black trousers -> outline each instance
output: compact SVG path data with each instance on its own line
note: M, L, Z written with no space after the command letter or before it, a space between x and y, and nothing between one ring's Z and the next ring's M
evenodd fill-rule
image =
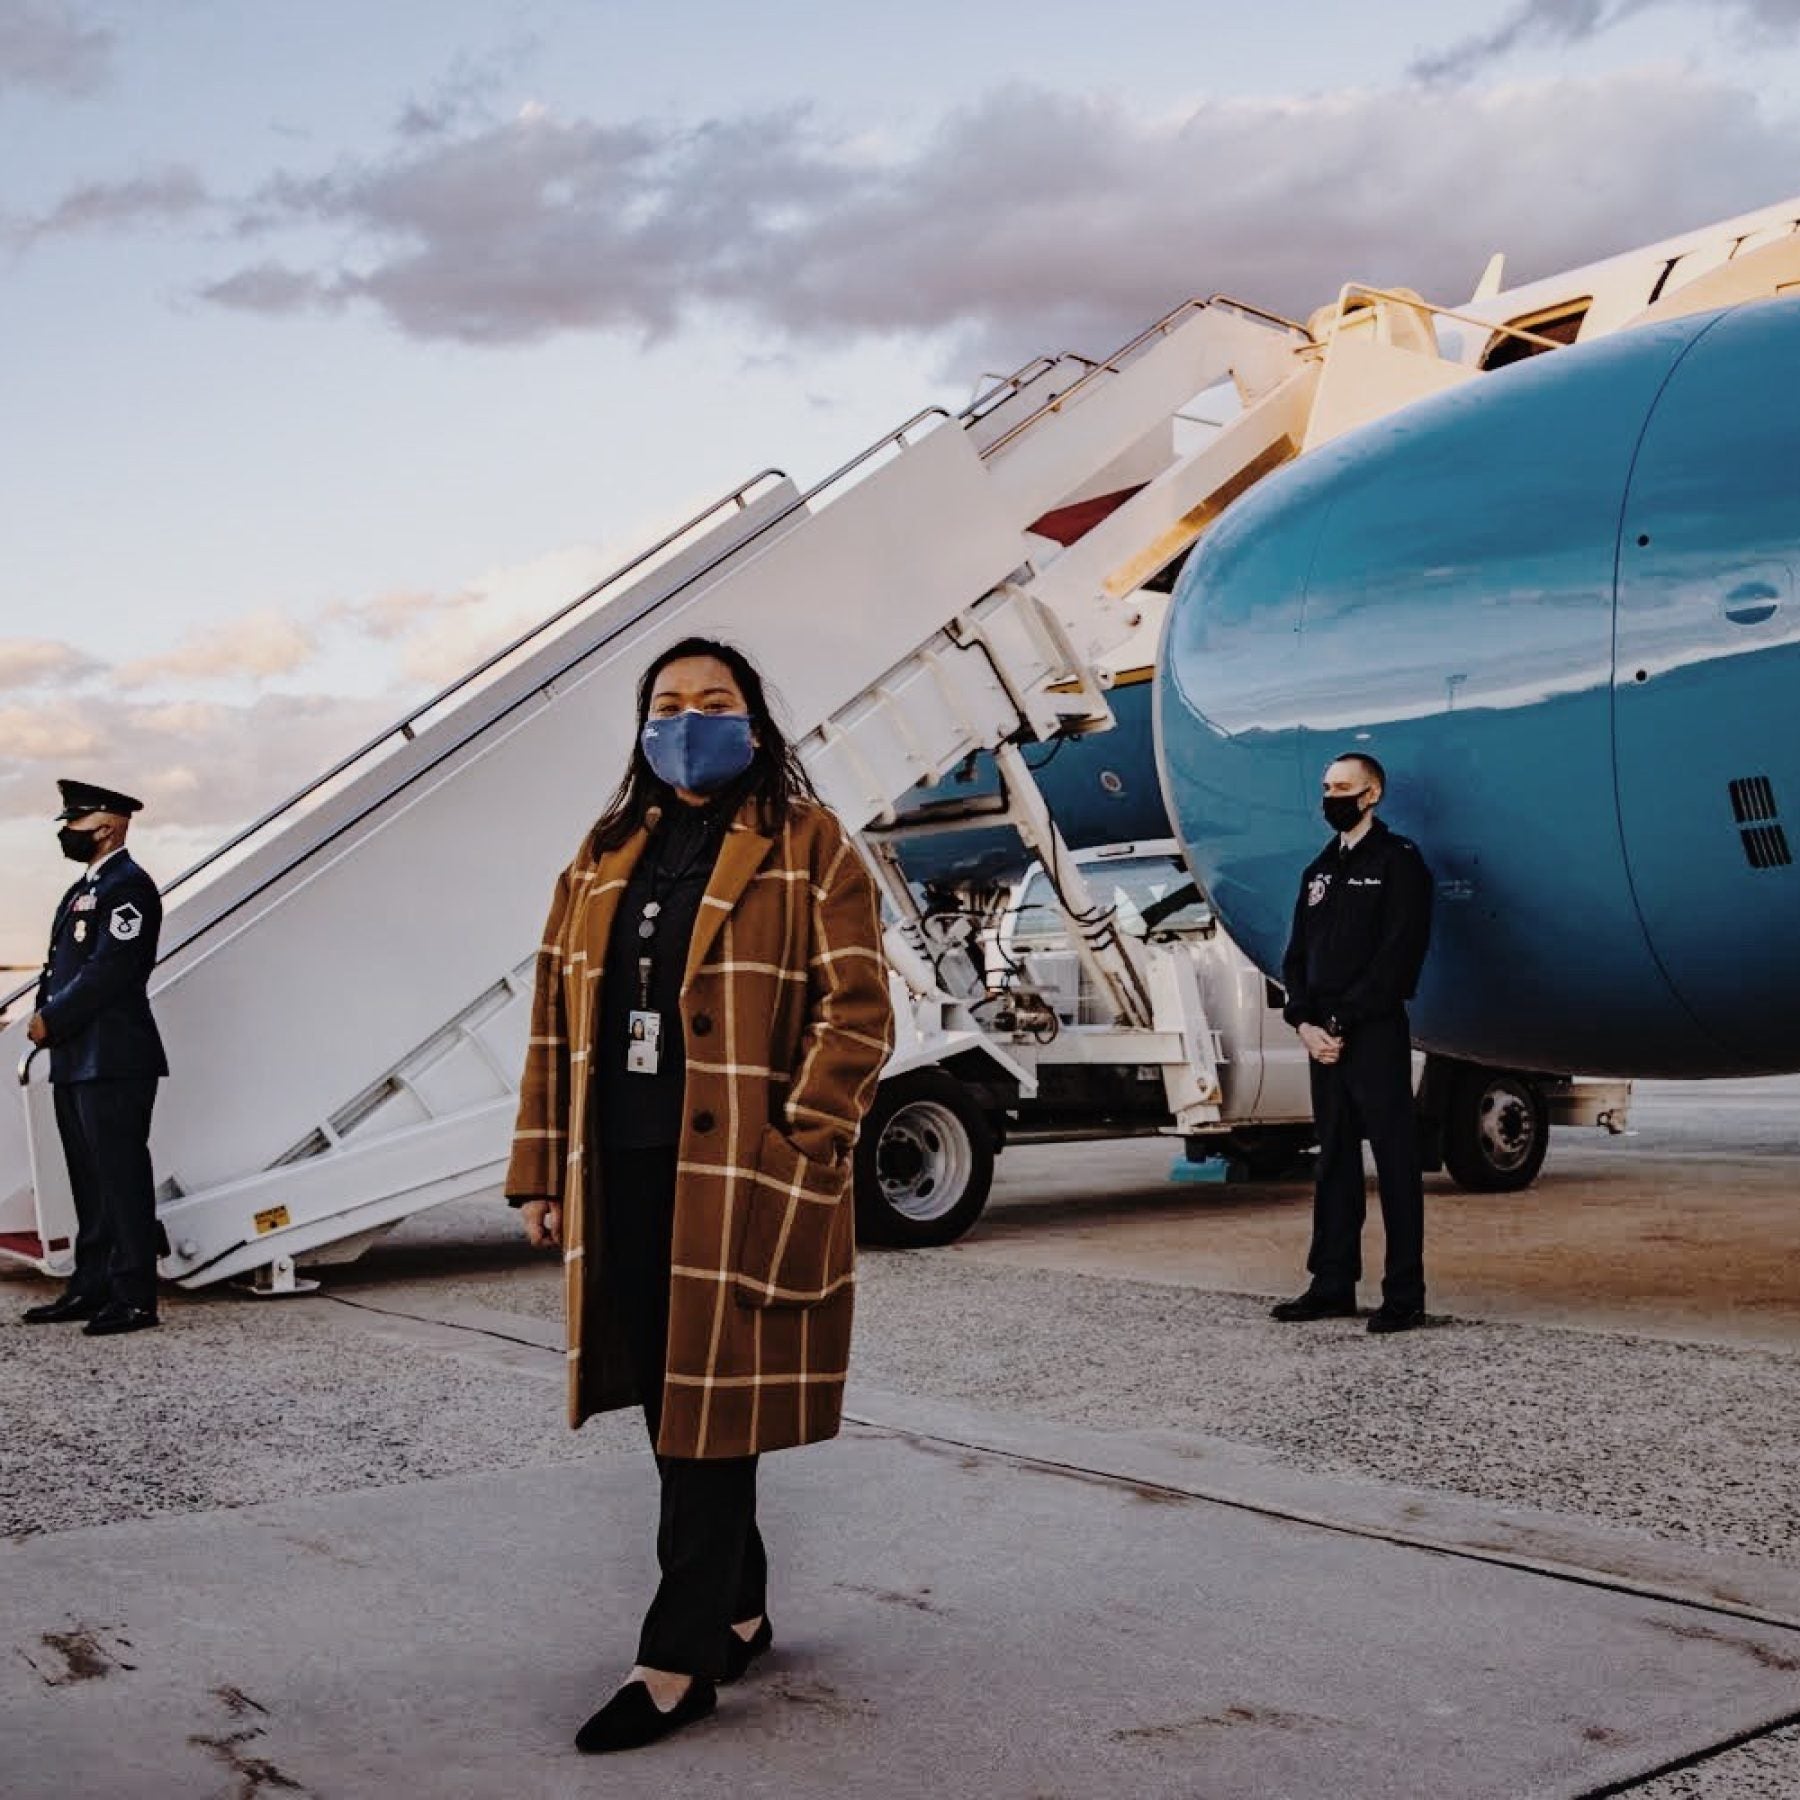
M56 1120L71 1183L78 1224L71 1294L151 1310L156 1306L157 1224L149 1136L158 1083L155 1077L56 1083L53 1092Z
M729 1625L759 1617L766 1609L767 1556L755 1519L757 1458L694 1459L657 1456L661 1495L657 1545L661 1581L642 1625L637 1660L643 1666L711 1678L723 1674ZM653 1448L658 1434L667 1352L672 1227L678 1151L672 1147L609 1152L603 1162L605 1238L602 1266L606 1302L621 1324Z
M1312 1243L1308 1261L1314 1290L1333 1295L1352 1293L1361 1273L1361 1237L1367 1205L1361 1146L1366 1137L1374 1154L1386 1244L1383 1301L1396 1308L1423 1308L1425 1291L1422 1254L1423 1200L1407 1019L1403 1014L1360 1023L1347 1031L1343 1055L1336 1065L1311 1064L1312 1101L1319 1142Z

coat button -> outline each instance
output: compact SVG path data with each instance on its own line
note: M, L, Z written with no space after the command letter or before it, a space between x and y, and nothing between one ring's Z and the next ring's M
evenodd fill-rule
M692 1030L694 1035L703 1037L709 1035L712 1028L712 1021L709 1014L701 1012L692 1016Z
M703 1110L696 1112L692 1117L691 1123L695 1131L701 1133L709 1132L713 1127L715 1122L713 1114L709 1111Z

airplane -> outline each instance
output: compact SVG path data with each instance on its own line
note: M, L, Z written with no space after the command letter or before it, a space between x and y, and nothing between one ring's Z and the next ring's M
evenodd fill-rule
M1800 1069L1800 883L1789 833L1800 817L1800 737L1788 714L1800 696L1800 428L1783 379L1800 366L1800 207L1793 202L1506 294L1489 281L1452 319L1478 327L1454 347L1480 373L1323 444L1267 477L1210 525L1179 573L1154 668L1120 667L1111 690L1115 730L1035 748L1039 780L1073 847L1175 831L1224 925L1266 973L1279 970L1297 873L1323 841L1316 799L1322 767L1342 749L1368 750L1388 767L1388 821L1423 845L1438 881L1437 931L1412 1023L1422 1048L1494 1066L1652 1077L1748 1075ZM908 873L942 881L956 862L956 837L907 837ZM985 880L1005 873L1000 832L969 834L966 865ZM913 795L910 828L950 801L955 778Z

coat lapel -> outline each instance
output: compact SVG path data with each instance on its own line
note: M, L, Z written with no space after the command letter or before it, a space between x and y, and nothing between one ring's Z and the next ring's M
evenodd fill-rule
M640 827L618 848L603 853L596 864L593 881L588 890L579 937L585 953L588 980L598 982L604 970L611 930L627 883L641 858L648 841L648 831Z
M739 814L725 837L702 900L689 945L682 986L684 992L712 948L725 921L769 853L774 840L756 831L746 818L755 816L747 809Z

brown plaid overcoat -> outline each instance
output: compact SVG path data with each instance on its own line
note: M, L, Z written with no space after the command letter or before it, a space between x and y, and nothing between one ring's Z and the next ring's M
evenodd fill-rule
M739 812L726 834L694 926L680 999L688 1083L675 1198L668 1355L658 1452L688 1458L739 1457L832 1437L839 1427L854 1304L854 1211L849 1194L852 1149L893 1038L876 889L838 819L819 803L796 800L777 836L764 835L754 803ZM590 1057L609 934L627 881L648 840L645 832L596 859L589 843L559 879L538 956L531 1031L506 1191L512 1197L559 1199L563 1207L571 1424L638 1399L598 1275L603 1204L587 1134Z

